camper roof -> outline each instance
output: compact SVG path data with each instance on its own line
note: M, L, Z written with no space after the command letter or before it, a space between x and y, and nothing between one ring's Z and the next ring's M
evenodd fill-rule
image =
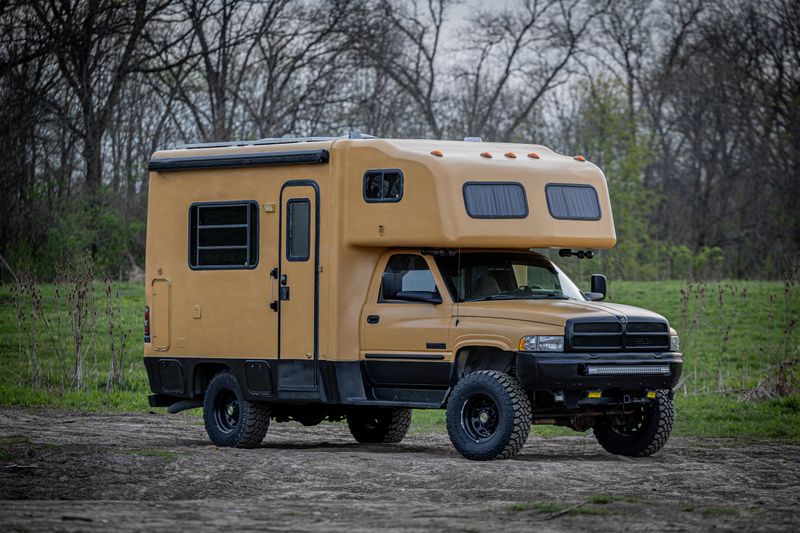
M606 179L599 167L581 158L561 155L541 145L491 142L391 139L349 135L345 137L311 137L190 146L155 153L149 167L154 172L203 172L213 168L221 180L225 175L218 169L229 168L231 172L244 172L241 167L284 165L313 165L328 167L322 180L323 196L335 200L331 207L338 210L343 242L357 246L493 247L526 248L609 248L615 245L616 238ZM389 197L370 197L369 187L379 191L390 181L396 190Z

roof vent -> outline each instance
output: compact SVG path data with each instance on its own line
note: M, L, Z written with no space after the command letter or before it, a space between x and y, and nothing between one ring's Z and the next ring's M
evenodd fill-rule
M466 142L482 142L482 139L479 137L465 137L464 140Z

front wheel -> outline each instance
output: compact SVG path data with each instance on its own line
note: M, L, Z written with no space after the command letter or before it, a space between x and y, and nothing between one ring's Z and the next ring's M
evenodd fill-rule
M613 454L635 457L644 457L652 455L658 451L666 444L674 424L675 409L672 391L663 390L657 392L655 399L648 405L638 408L636 412L623 418L617 417L594 426L594 433L600 445L607 451Z
M258 446L267 433L271 414L270 408L268 404L245 400L237 379L234 375L227 371L223 371L214 376L207 388L203 406L205 427L211 441L218 446L223 447L252 448Z
M497 371L479 371L467 375L455 386L448 402L446 417L448 433L455 448L467 459L476 460L507 459L517 455L527 440L531 426L531 405L527 395L516 378L505 373Z

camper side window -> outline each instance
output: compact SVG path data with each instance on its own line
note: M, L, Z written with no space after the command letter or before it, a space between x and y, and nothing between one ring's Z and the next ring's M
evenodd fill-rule
M599 201L596 189L590 185L568 184L547 184L546 189L546 197L549 211L552 217L557 219L578 220L599 220L601 216Z
M255 268L258 262L258 205L255 201L239 202L196 203L191 205L189 211L189 264L192 269L248 269Z
M370 170L365 173L363 179L363 196L365 201L370 203L383 202L398 202L402 199L403 193L403 174L401 170L397 169L384 169L380 170Z
M393 302L399 300L395 295L399 292L412 292L439 293L436 284L430 269L422 256L409 254L397 254L390 258L384 271L381 289L379 295L379 303Z

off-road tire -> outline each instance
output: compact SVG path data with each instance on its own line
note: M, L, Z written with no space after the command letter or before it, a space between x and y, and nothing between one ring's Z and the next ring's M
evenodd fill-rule
M267 432L271 415L269 404L245 400L240 386L235 376L228 371L222 371L214 376L207 387L203 407L204 421L206 430L211 441L219 447L252 448L258 446L264 438ZM238 416L235 424L227 424L219 418L224 415L219 414L220 402L229 399L231 404L235 399Z
M635 457L644 457L652 455L661 449L666 443L673 428L675 413L675 409L672 391L663 390L657 392L656 397L645 409L641 426L637 432L630 435L622 435L613 428L608 422L597 425L593 431L600 445L607 451L613 454Z
M473 372L462 378L454 388L448 400L446 419L448 432L453 445L466 459L477 460L510 459L519 453L527 440L531 427L532 414L530 400L516 378L503 372L491 370ZM496 427L489 437L479 441L471 437L468 422L464 421L465 409L478 398L488 398L495 404L497 416Z
M368 407L364 408L356 408L348 412L347 417L348 426L353 437L360 443L399 443L404 439L410 427L412 416L412 410L399 408L383 408Z

